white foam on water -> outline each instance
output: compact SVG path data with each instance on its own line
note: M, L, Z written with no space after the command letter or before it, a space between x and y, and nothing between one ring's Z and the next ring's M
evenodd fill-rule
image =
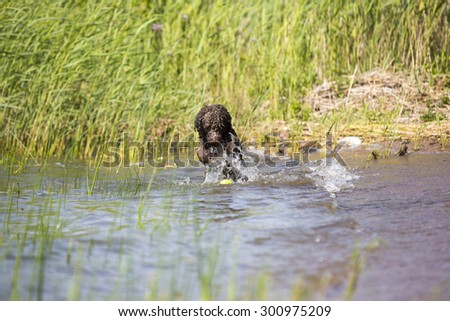
M203 182L203 184L210 184L219 183L223 178L222 174L225 164L226 160L224 159L220 164L216 164L213 166L206 166L205 174L205 178Z
M235 159L233 159L232 164L241 174L247 177L247 182L252 182L256 181L260 178L261 174L259 170L258 170L256 166L244 166L243 163Z
M183 177L185 178L181 178L174 181L177 185L182 186L189 186L194 184L194 181L193 183L190 177Z
M312 179L314 183L317 187L322 188L329 192L332 197L335 197L335 193L339 192L344 189L353 188L352 180L357 179L358 176L348 171L345 167L341 165L333 158L329 159L331 160L323 159L319 160L313 165L308 166L310 173L306 174L306 177Z
M305 165L299 164L298 168L280 168L274 172L265 172L262 168L261 170L254 164L246 163L246 165L242 164L239 160L228 158L234 168L247 178L247 180L238 180L239 183L265 181L269 180L273 182L277 182L281 183L301 180L306 178L311 180L315 186L329 192L331 197L335 197L335 193L354 187L352 181L358 178L358 176L350 172L346 167L341 165L338 161L333 158L328 159L324 158L312 163ZM213 166L207 166L205 178L202 184L216 184L224 179L222 172L227 163L227 158L225 157Z

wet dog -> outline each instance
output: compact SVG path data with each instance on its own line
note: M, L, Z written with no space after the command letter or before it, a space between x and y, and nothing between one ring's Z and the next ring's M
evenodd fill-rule
M232 119L227 109L222 105L214 104L216 105L207 105L200 110L195 119L195 129L199 135L199 146L196 152L199 159L205 166L214 166L225 159L225 163L222 174L225 179L231 179L235 181L248 179L236 168L236 164L244 165L241 145L238 137L231 123Z

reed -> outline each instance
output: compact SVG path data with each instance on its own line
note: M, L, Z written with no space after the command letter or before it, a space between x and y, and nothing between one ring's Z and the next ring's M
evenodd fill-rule
M2 130L0 148L6 153L18 153L25 156L44 157L48 156L90 158L98 154L106 141L117 140L121 133L127 132L135 140L163 138L170 140L177 134L182 139L193 140L193 118L204 103L221 102L230 108L238 127L248 128L256 122L276 119L297 120L309 114L308 108L299 104L302 95L314 85L354 72L356 65L361 72L377 67L413 73L444 74L449 72L449 1L396 0L248 1L135 1L105 0L96 2L76 1L20 1L5 0L0 3L0 118Z

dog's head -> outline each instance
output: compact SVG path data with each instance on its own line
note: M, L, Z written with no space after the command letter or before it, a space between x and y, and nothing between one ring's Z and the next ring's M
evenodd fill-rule
M222 143L222 144L227 143L230 141L229 133L236 135L232 127L231 122L231 117L229 113L226 108L222 105L207 105L200 110L196 117L195 124L195 129L199 134L200 139L203 143L216 141Z
M228 144L232 141L231 135L236 135L231 124L231 117L226 108L222 105L208 105L203 107L197 115L195 122L195 130L199 133L200 145L197 151L197 155L202 163L209 164L216 158L223 157L223 156Z

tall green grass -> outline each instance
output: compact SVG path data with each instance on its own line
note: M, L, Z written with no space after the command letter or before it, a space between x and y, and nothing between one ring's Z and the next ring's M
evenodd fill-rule
M236 1L179 0L133 1L45 1L5 0L0 3L0 119L2 131L0 141L2 153L42 156L93 157L105 141L117 139L122 132L128 132L133 139L140 140L164 137L170 139L177 133L184 139L193 139L193 118L204 103L220 102L226 104L234 116L236 125L247 128L257 121L272 119L297 120L302 114L298 107L301 95L314 84L353 72L356 66L362 71L378 67L437 74L449 72L449 32L450 6L447 0L400 0Z

